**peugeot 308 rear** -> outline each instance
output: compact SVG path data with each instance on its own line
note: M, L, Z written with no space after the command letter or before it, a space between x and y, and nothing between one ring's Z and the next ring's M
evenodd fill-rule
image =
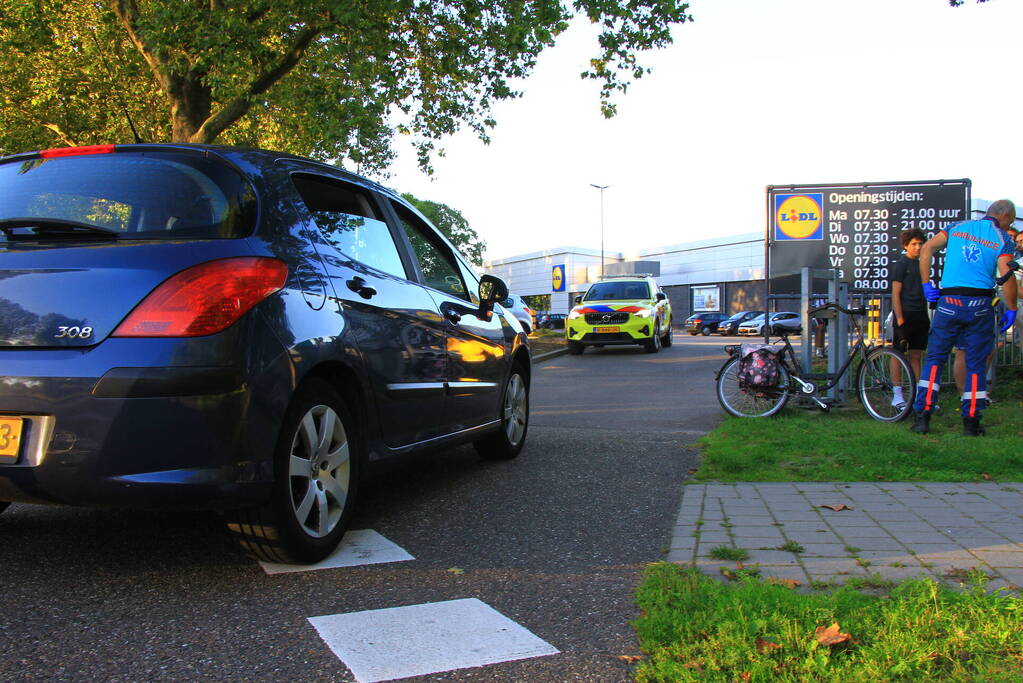
M357 307L343 311L300 209L294 176L280 171L282 154L201 146L113 145L45 151L0 159L0 512L11 502L203 508L225 510L229 527L251 553L268 560L303 562L320 560L338 544L350 514L360 467L368 449L367 427L376 420L372 393L349 360L358 357L357 330L378 328L348 324ZM525 433L523 414L529 355L513 354L511 327L495 318L490 324L509 353L492 353L506 364L496 390L476 412L490 416L453 429L465 439L495 446L494 458L516 455ZM431 338L420 324L422 348L408 346L404 355L438 359L413 367L417 372L446 372L443 332ZM436 326L444 322L423 285L401 281L419 298L403 306ZM351 277L346 293L359 302L377 293L362 277ZM314 169L314 162L290 158L293 165ZM447 377L439 376L436 384L443 400ZM507 294L499 280L493 296ZM324 179L342 173L323 168ZM508 375L515 357L521 370ZM383 191L367 187L366 196Z

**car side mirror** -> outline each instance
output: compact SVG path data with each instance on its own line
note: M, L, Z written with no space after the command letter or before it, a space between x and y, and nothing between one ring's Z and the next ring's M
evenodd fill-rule
M666 294L662 292L658 292L656 295L656 299L658 302L666 300L667 298Z
M573 300L575 304L581 304L582 300L582 295L576 295Z
M509 295L509 290L507 285L502 279L492 275L486 274L481 277L478 292L480 301L480 305L478 317L482 319L489 319L490 315L493 310L495 303L507 299Z

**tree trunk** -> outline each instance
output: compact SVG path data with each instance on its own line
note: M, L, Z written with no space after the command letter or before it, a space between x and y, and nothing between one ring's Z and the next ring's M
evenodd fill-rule
M171 105L172 133L172 142L182 142L205 143L212 142L212 139L197 139L198 132L211 113L212 97L210 88L202 84L202 75L191 72L169 89L168 95Z

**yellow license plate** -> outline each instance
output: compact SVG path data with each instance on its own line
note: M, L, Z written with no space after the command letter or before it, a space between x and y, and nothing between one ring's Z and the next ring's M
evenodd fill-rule
M20 450L23 422L22 418L8 417L4 417L0 416L0 459L7 460L17 459Z
M620 331L620 327L594 327L593 331L596 333L617 333Z

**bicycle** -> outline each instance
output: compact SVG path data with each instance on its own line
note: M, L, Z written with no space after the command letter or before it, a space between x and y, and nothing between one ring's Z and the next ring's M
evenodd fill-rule
M739 376L740 362L743 356L740 345L731 345L724 347L730 357L719 370L716 377L717 397L725 411L736 417L767 417L778 413L787 403L791 395L799 395L813 402L817 407L826 412L831 409L831 399L820 395L835 387L856 359L860 361L856 382L858 396L866 412L874 419L885 422L898 422L909 416L915 396L916 379L905 355L893 347L865 343L857 317L867 315L864 307L849 309L832 302L808 311L811 317L817 319L834 317L833 310L848 315L857 339L845 363L834 375L801 372L793 347L785 334L780 335L784 345L773 350L779 366L779 375L776 385L767 387L746 386ZM892 382L893 366L902 371L899 383ZM894 389L897 385L902 388L902 400L896 402Z

